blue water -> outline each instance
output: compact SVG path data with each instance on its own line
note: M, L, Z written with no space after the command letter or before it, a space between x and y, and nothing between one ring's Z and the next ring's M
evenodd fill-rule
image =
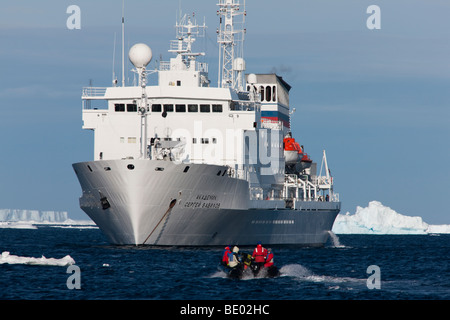
M12 255L28 257L62 258L69 254L80 269L81 289L71 289L67 288L67 280L71 273L67 273L67 267L42 265L10 264L0 264L0 300L23 299L69 300L88 299L115 299L214 300L219 299L248 300L302 300L307 299L332 300L362 299L366 300L429 299L450 299L450 235L424 236L409 235L405 236L339 235L340 247L330 241L324 248L293 248L273 247L276 265L281 269L282 276L274 279L257 279L235 280L228 279L216 267L223 248L159 248L109 245L98 229L69 229L49 227L40 227L34 230L12 229L0 229L0 252L8 251ZM368 274L367 269L371 264L379 267L380 289L369 289L367 285ZM253 248L240 248L245 252Z

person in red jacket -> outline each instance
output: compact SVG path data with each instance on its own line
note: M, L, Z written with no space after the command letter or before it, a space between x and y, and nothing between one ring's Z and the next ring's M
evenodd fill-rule
M266 251L268 251L268 253L265 259L265 263L264 266L265 268L269 268L273 266L274 264L274 256L272 251L270 248Z
M255 264L259 267L259 268L263 266L266 260L267 252L267 250L262 246L260 242L258 242L257 246L254 250L252 256L254 259Z
M229 254L232 253L228 245L223 252L221 263L222 265L227 266L228 266L229 260Z

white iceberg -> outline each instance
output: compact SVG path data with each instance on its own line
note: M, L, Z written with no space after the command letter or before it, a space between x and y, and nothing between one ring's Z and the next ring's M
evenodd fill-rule
M38 228L34 225L49 225L72 226L76 226L80 228L83 226L90 226L94 227L95 223L91 220L74 220L70 219L66 211L46 211L32 210L10 209L0 209L0 228L34 229Z
M390 208L385 206L380 201L371 201L367 207L363 208L358 206L354 214L347 213L338 215L334 223L332 230L335 234L419 234L442 233L450 233L450 225L430 225L424 222L420 216L413 217L400 214Z
M20 256L12 255L7 251L3 251L0 257L0 264L19 264L36 265L59 266L67 266L75 264L74 259L68 255L60 259L52 258L47 258L43 255L41 258L29 257L24 257Z
M10 209L0 209L0 221L16 222L20 221L47 222L63 222L68 220L68 213L65 211L46 211L32 210Z

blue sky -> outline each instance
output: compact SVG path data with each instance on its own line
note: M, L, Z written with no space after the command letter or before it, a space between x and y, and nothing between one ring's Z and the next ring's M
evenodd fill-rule
M245 57L248 72L259 73L275 71L291 84L291 106L297 110L293 117L293 133L314 159L320 162L322 150L326 149L330 168L335 180L335 187L343 203L342 211L354 213L356 206L366 206L370 200L377 200L402 214L423 217L426 222L434 224L450 223L447 200L450 195L450 138L450 5L449 1L395 0L340 0L281 0L276 2L267 0L247 0ZM111 82L114 33L120 43L122 0L75 1L47 0L40 1L23 0L3 3L0 10L0 133L2 137L0 144L0 208L50 210L66 210L73 219L85 219L85 214L77 207L81 190L70 164L93 159L93 133L81 129L81 89L92 79L94 86L109 86ZM151 1L126 0L126 47L142 41L151 46L155 57L168 58L168 44L174 35L175 16L180 5L179 0ZM205 17L208 26L207 37L198 41L199 49L207 51L212 83L216 85L217 63L216 27L217 23L215 0L184 0L180 4L184 12L195 12L199 21ZM81 10L81 30L70 30L66 28L67 6L77 4ZM381 30L370 30L366 27L367 7L374 4L381 8ZM120 78L120 47L116 46L116 72Z

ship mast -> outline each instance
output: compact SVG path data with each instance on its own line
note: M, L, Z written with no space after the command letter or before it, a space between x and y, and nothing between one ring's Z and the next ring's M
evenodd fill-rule
M139 83L141 87L141 93L142 91L140 102L139 113L141 116L141 122L140 126L141 130L140 145L140 158L148 159L147 140L147 118L148 110L147 106L146 79L146 67L150 62L152 58L152 52L150 48L146 45L142 43L138 43L131 48L129 52L129 58L132 63L135 67L139 75Z
M170 46L169 52L177 53L184 61L188 68L195 65L193 64L198 56L204 56L206 53L192 53L192 45L196 39L192 36L204 36L206 25L204 21L202 25L198 25L195 19L193 14L192 18L186 14L180 18L180 21L176 21L176 26L175 24L177 40L171 41Z
M245 0L243 4L244 10L240 12L240 7L239 0L219 0L217 14L220 18L219 28L217 29L219 48L219 60L218 83L218 87L243 90L243 80L245 67L245 63L243 59L243 45L245 32L244 25L246 13L245 8Z

